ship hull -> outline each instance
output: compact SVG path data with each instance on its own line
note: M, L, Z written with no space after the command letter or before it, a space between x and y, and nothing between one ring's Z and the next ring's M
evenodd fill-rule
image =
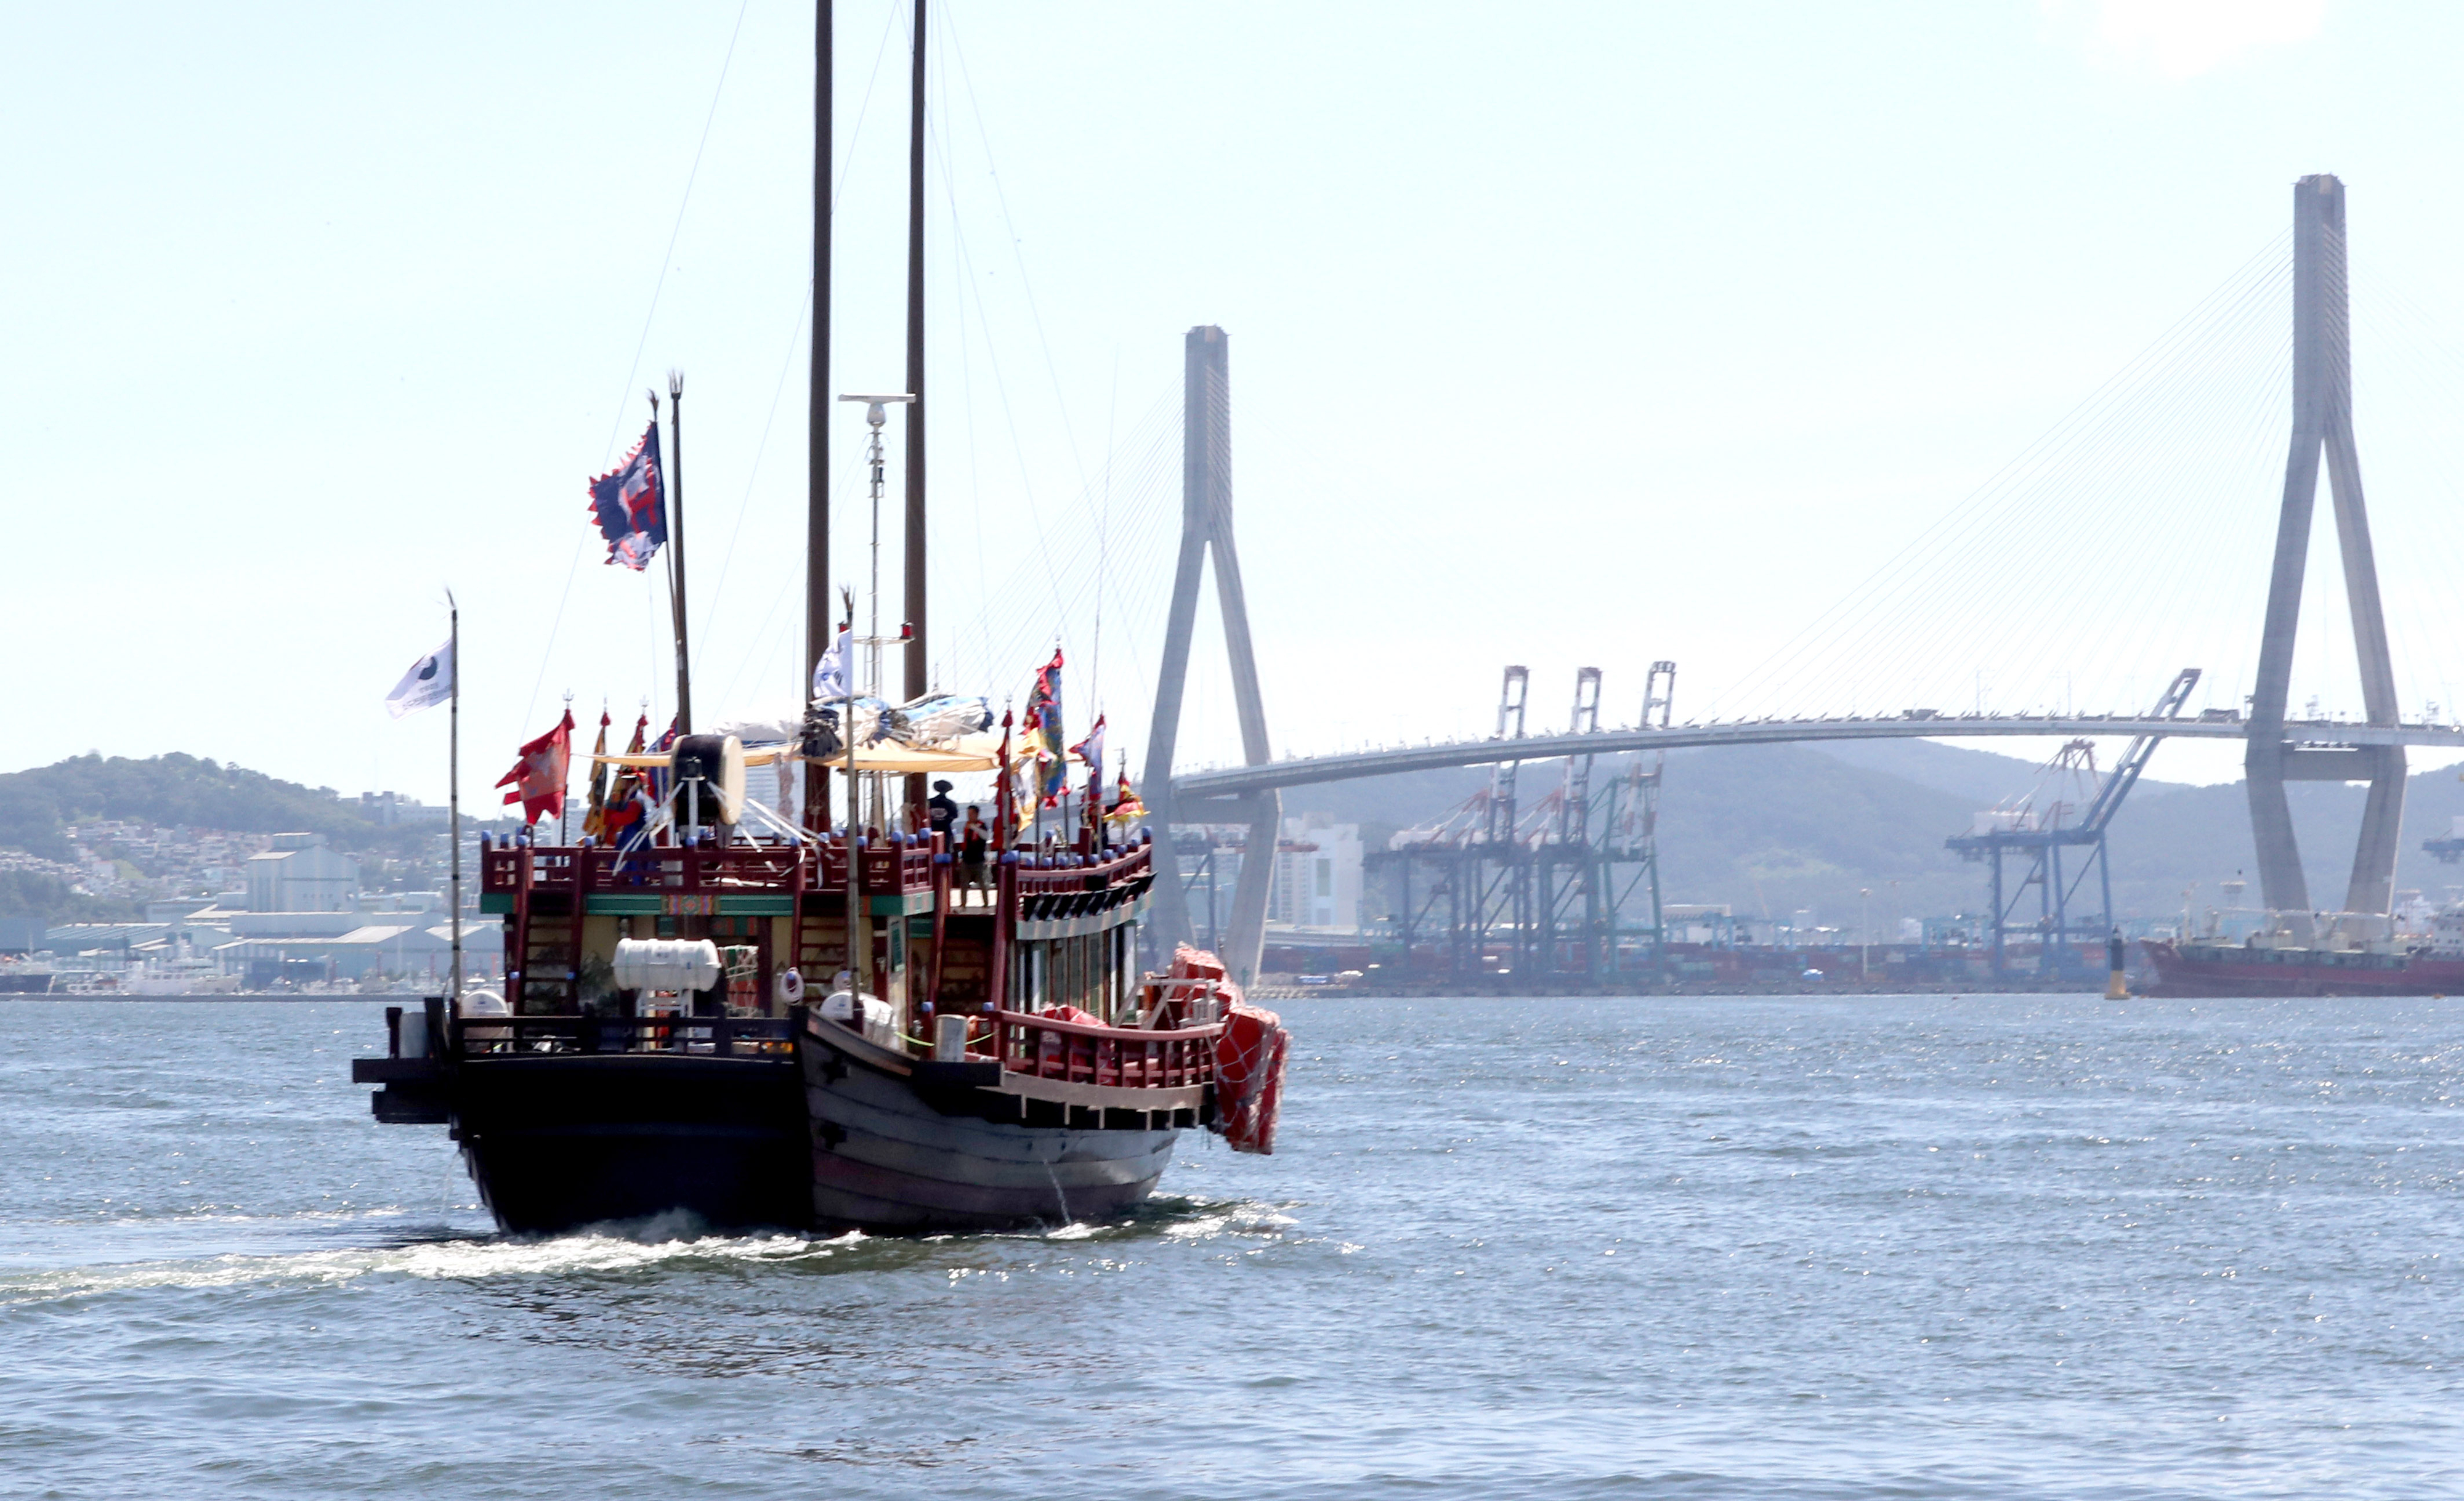
M561 1055L473 1057L459 1067L452 1090L454 1128L473 1181L503 1229L517 1233L550 1233L681 1212L714 1228L803 1227L807 1219L803 1109L794 1063L786 1057L734 1058L671 1054Z
M903 1234L1013 1229L1120 1215L1146 1200L1170 1162L1178 1130L1153 1122L1176 1118L1174 1110L1080 1109L961 1082L938 1085L885 1049L870 1047L833 1024L815 1021L799 1039L811 1139L811 1215L816 1227ZM1032 1115L1049 1113L1059 1123L1029 1124Z
M794 1057L633 1053L474 1055L453 1071L448 1115L481 1199L508 1233L547 1234L681 1213L713 1229L783 1228L901 1234L1012 1229L1118 1216L1147 1199L1170 1163L1181 1122L1196 1123L1201 1091L1152 1091L1158 1109L1090 1108L1002 1091L998 1068L978 1064L969 1079L952 1080L823 1022L798 1036Z
M2295 949L2271 950L2224 945L2150 942L2145 948L2159 978L2148 993L2154 996L2194 998L2464 994L2464 960L2397 955L2351 954Z

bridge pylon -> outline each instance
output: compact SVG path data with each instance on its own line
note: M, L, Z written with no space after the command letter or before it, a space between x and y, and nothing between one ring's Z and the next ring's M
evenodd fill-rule
M2321 747L2287 740L2284 723L2321 457L2324 454L2368 725L2392 727L2399 723L2397 699L2353 431L2344 188L2335 175L2302 177L2295 188L2293 428L2256 680L2246 734L2246 784L2264 903L2307 933L2312 908L2285 789L2287 781L2367 781L2368 788L2343 911L2389 912L2408 763L2401 744Z
M1183 491L1183 524L1141 794L1168 866L1155 883L1152 932L1164 950L1195 937L1171 829L1176 820L1199 811L1203 805L1182 807L1174 795L1172 773L1201 579L1211 554L1245 763L1263 766L1271 756L1233 527L1230 456L1227 340L1223 329L1201 324L1185 336ZM1279 792L1269 789L1213 804L1249 826L1221 957L1238 982L1254 983L1261 965L1265 916L1281 819Z

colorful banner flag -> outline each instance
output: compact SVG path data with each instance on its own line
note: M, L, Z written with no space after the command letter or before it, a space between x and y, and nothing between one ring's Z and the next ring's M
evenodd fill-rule
M1125 765L1119 775L1116 800L1105 816L1107 822L1124 826L1133 825L1147 816L1147 811L1132 787Z
M602 834L611 842L620 841L629 828L643 819L642 781L634 769L627 767L617 775L605 811L602 815ZM638 718L627 751L627 756L643 754L648 722L645 715Z
M655 417L620 468L591 481L588 487L594 519L609 549L605 563L643 571L668 536L658 427Z
M1005 710L1001 719L1002 734L996 768L996 828L998 848L1005 850L1016 828L1013 813L1013 781L1010 767L1013 719L1011 714Z
M606 754L607 732L612 721L604 708L593 750L593 762L588 782L587 809L583 825L583 835L604 838L609 785L608 768L599 759Z
M1023 723L1031 740L1042 744L1038 760L1045 767L1040 789L1044 806L1057 807L1067 788L1067 762L1064 744L1062 689L1063 653L1058 645L1050 662L1038 671L1026 706Z
M445 702L451 696L455 669L453 640L449 641L414 663L385 700L389 716L399 718L410 713Z
M495 785L511 787L502 801L507 805L520 804L526 822L535 822L543 816L562 816L570 757L570 735L575 723L568 710L556 727L521 746L517 763Z

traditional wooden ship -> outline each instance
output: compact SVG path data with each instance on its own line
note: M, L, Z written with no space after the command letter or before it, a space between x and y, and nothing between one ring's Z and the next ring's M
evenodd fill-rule
M1155 874L1152 838L1001 854L981 886L965 886L943 838L894 833L727 844L682 842L632 850L514 841L482 852L482 903L505 913L508 1004L490 993L387 1009L388 1056L354 1061L380 1122L449 1124L486 1203L507 1230L548 1231L684 1211L710 1225L904 1232L1000 1228L1117 1215L1150 1194L1183 1130L1211 1126L1246 1150L1270 1151L1287 1039L1271 1014L1247 1006L1211 957L1183 948L1164 974L1137 975L1133 934ZM801 975L841 971L869 943L880 992L803 998ZM653 982L585 999L591 976Z
M1179 946L1156 972L1140 970L1137 935L1153 882L1173 872L1151 836L1102 806L1098 774L1069 832L1012 848L1010 738L884 736L889 708L847 688L850 640L904 647L912 706L923 701L920 406L910 406L906 627L894 637L852 638L852 612L835 634L839 692L822 692L829 638L825 439L829 216L816 201L813 517L807 570L808 658L817 693L802 731L776 743L692 732L679 516L624 541L639 560L668 540L676 615L678 728L670 748L603 758L654 789L636 827L551 844L545 823L479 850L480 907L503 920L504 991L457 991L387 1012L387 1054L353 1062L381 1123L448 1125L486 1203L506 1230L538 1233L680 1213L715 1227L770 1226L901 1233L1005 1228L1119 1215L1153 1191L1182 1131L1208 1127L1243 1151L1271 1151L1287 1041L1274 1014L1248 1006L1213 956ZM922 392L923 26L915 6L907 393L869 398L877 517L883 408ZM924 774L990 771L1002 792L988 859L968 861L925 816ZM744 794L746 767L783 762L806 778L802 813L764 808ZM829 156L829 15L818 18L816 161ZM846 820L833 826L830 773L847 792ZM656 411L645 453L658 454Z

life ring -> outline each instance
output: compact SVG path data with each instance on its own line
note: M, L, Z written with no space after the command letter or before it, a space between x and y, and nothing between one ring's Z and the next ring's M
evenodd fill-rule
M804 982L799 970L790 966L776 977L774 987L778 1000L782 1006L791 1006L802 1004L804 992Z

